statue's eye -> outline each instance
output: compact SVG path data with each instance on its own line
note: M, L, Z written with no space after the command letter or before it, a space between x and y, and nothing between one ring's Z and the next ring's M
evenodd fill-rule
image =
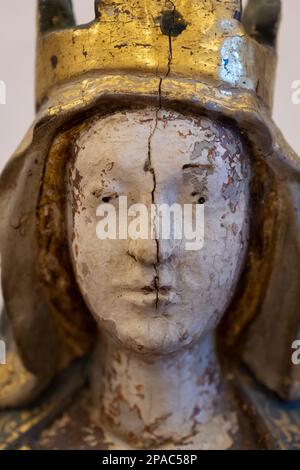
M114 199L116 199L120 196L116 193L107 193L103 195L103 190L101 189L97 189L92 192L92 196L93 196L98 199L102 197L102 202L107 203Z
M111 193L113 194L104 195L106 196L102 197L102 202L107 203L109 203L111 200L116 199L118 198L118 194L116 193Z
M194 192L190 195L194 197L198 196L198 198L197 203L201 205L205 204L206 200L207 199L203 196L199 196L201 195L197 192Z

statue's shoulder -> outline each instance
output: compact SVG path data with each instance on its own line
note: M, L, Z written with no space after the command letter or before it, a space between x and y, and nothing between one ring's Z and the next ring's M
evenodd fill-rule
M40 434L51 425L52 422L62 415L64 411L71 403L74 397L83 390L85 385L87 376L86 371L87 367L86 360L79 360L74 363L59 375L54 382L44 394L30 407L11 410L0 411L0 450L13 450L23 448L30 448L32 444L38 441Z
M261 438L262 444L269 449L292 450L300 450L300 431L299 427L300 417L300 401L292 402L285 402L279 398L256 381L254 377L244 368L238 367L235 371L233 382L235 389L244 412L249 416L249 418L254 424L256 431Z

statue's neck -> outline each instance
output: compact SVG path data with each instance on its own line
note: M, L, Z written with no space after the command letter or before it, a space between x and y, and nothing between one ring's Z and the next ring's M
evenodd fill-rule
M216 358L213 338L208 336L190 348L169 356L161 357L137 354L123 348L118 345L106 335L101 335L94 358L91 379L95 407L102 426L126 441L132 446L149 447L166 442L179 442L184 438L193 434L197 423L206 423L216 411L218 401L220 380L218 364Z

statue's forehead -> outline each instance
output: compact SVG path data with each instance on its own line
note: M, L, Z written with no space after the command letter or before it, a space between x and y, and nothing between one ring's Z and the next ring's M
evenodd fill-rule
M234 128L229 128L218 121L205 116L199 116L188 114L182 114L177 111L151 108L119 112L105 117L94 118L79 136L76 142L77 166L88 166L90 162L105 163L106 160L126 161L134 165L137 160L148 158L150 150L155 158L158 153L161 158L173 159L173 162L176 166L176 158L183 159L187 157L192 161L203 160L203 163L213 163L211 159L228 155L235 155L242 150L242 138Z
M207 140L212 138L221 139L225 134L227 138L233 137L238 140L239 134L234 126L227 126L219 120L215 118L200 114L185 113L170 109L146 107L141 109L122 110L115 113L104 116L96 116L91 119L88 124L79 135L79 141L87 141L86 135L91 131L102 136L104 136L106 127L111 127L110 132L116 131L120 128L129 127L133 130L138 127L148 127L152 125L152 121L155 121L155 127L162 129L167 129L169 132L182 126L186 127L190 130L189 134L197 135L203 132L203 137Z

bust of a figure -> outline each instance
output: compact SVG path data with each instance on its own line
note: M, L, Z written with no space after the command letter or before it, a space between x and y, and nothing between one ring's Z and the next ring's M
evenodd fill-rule
M30 132L5 169L1 181L1 251L8 363L0 368L0 404L3 422L16 419L14 408L28 406L43 433L35 431L35 424L13 437L0 425L1 447L143 449L216 449L300 446L300 428L292 424L300 415L299 408L287 415L283 404L272 393L287 401L300 399L300 372L291 361L291 347L299 329L299 229L298 225L300 160L287 145L270 117L276 61L276 35L280 12L280 1L269 2L267 6L250 1L243 16L240 1L174 1L142 0L117 5L109 1L96 1L96 19L92 23L76 28L70 1L39 1L39 29L37 71L37 118ZM184 222L180 237L173 226L165 238L161 229L163 214ZM277 435L278 413L293 430L293 442ZM263 433L252 421L253 411L263 425ZM22 429L22 412L13 427Z

